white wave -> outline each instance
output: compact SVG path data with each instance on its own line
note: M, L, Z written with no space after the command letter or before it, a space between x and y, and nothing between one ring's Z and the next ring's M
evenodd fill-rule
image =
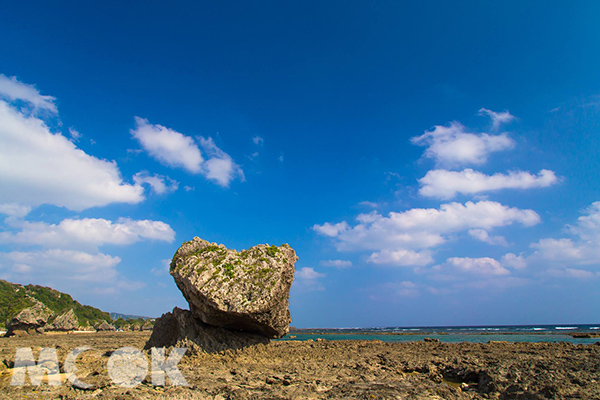
M573 330L578 329L577 327L555 327L556 330Z

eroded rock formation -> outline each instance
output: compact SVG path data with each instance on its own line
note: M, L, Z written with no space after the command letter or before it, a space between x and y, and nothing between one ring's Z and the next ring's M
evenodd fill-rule
M229 250L223 245L217 245L196 237L191 241L184 243L176 253L171 264L170 272L179 288L190 305L190 310L199 319L208 325L260 333L264 336L272 338L282 337L287 333L291 319L289 311L289 292L294 276L294 265L298 258L292 248L286 244L279 246L258 245L243 251Z
M71 309L66 312L55 318L49 330L64 331L68 331L75 330L79 329L79 322L77 317L75 314L73 309Z
M289 311L289 292L294 276L294 265L298 258L292 248L286 244L280 246L258 245L240 252L195 237L181 246L174 255L170 269L171 274L190 306L190 311L175 309L156 320L153 333L146 347L172 346L187 340L192 342L204 351L211 352L268 342L269 338L280 338L288 332L291 319Z
M34 305L19 312L9 323L7 327L7 332L6 336L12 336L14 335L21 336L37 332L43 332L43 328L46 324L49 318L53 315L52 311L40 302L36 302Z

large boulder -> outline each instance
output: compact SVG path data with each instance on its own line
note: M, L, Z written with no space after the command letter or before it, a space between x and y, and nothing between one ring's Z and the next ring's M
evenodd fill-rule
M145 350L154 347L168 347L172 346L189 348L193 352L206 352L208 353L217 352L229 349L236 349L258 344L267 344L269 339L258 334L245 332L235 332L222 328L210 326L195 318L193 314L189 311L180 309L176 307L173 311L164 314L156 320L152 334L145 346Z
M50 330L61 331L68 331L77 330L79 327L79 321L72 308L66 312L55 318L53 322L49 328Z
M115 327L110 324L106 321L101 321L103 322L99 324L95 327L96 331L115 331L116 329Z
M291 320L289 309L289 292L294 276L294 265L298 258L292 248L286 244L280 246L258 245L240 252L195 237L192 241L184 243L175 253L170 268L170 273L189 304L190 310L196 318L211 326L257 333L268 338L278 338L286 335Z
M36 302L34 305L21 311L8 323L6 336L11 336L15 335L20 336L38 332L40 330L45 326L49 319L53 314L53 312L41 302Z
M148 320L140 327L140 331L152 331L154 326L153 322L149 320Z

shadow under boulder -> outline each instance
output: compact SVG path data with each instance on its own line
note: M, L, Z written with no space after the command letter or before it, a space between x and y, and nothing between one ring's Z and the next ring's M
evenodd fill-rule
M190 311L175 307L172 312L168 312L164 314L156 320L152 334L145 346L145 350L154 347L188 347L193 352L205 352L210 353L223 351L229 349L237 349L258 344L268 344L270 339L258 334L240 331L232 331L222 328L208 325L197 319L194 316Z

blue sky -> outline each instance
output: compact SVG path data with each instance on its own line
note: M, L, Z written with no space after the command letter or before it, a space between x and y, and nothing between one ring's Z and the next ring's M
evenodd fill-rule
M165 268L179 244L196 236L240 250L259 243L290 244L300 256L290 300L294 326L319 327L499 324L588 323L600 322L600 184L600 28L594 17L600 14L600 4L591 0L572 4L540 2L314 2L182 2L168 6L161 2L104 2L92 5L58 1L0 4L0 277L11 281L49 285L72 294L79 301L111 311L154 316L186 304Z

